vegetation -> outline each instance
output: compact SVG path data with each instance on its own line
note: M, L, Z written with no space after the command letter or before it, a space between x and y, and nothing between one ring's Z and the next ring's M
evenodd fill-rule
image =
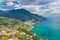
M31 26L26 24L25 24L19 20L12 18L0 17L0 40L11 40L9 39L18 40L43 40L43 39L37 36L35 36L37 35L29 32L28 31L27 29L32 27Z
M8 29L9 28L5 28L2 30L1 31L0 34L2 31L5 31L1 34L0 35L0 40L7 40L17 38L19 40L41 40L41 38L40 38L34 34L31 33L27 31L26 30L21 28L17 29L13 29L13 31L11 28L11 32L7 33L6 29L7 31ZM5 33L6 33L6 34L5 35Z
M27 29L31 29L31 25L28 25L22 22L21 21L14 18L12 18L0 17L0 29L2 27L6 27L11 28L11 29L15 27L15 28L19 28L19 27L23 28L27 30Z
M45 17L44 19L44 17L40 15L34 14L25 9L16 9L18 10L14 10L2 11L0 9L0 16L3 16L11 18L15 18L20 20L24 22L27 20L32 21L33 19L33 22L42 21L46 19Z

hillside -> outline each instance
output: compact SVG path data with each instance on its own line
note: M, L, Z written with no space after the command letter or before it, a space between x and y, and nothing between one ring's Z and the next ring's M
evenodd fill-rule
M13 39L18 40L44 40L44 39L37 36L36 35L36 34L31 33L27 31L26 30L21 28L17 29L9 29L5 27L3 30L0 30L0 40L15 40ZM2 34L1 35L1 33L2 33Z
M23 28L27 30L32 28L32 26L30 25L28 25L22 22L21 21L14 18L12 18L0 17L0 27L3 26L10 28L18 27L17 28L19 27Z
M42 38L40 38L37 36L36 35L36 34L31 33L26 30L30 28L28 27L32 27L29 25L25 24L19 20L18 20L14 18L12 18L0 17L0 40L7 40L11 39L22 40L42 40Z
M33 20L33 22L42 21L46 19L47 18L45 18L40 15L34 14L29 12L28 10L24 9L17 9L15 10L3 11L0 10L0 16L4 16L10 18L15 18L20 20L24 22L28 20L30 21Z

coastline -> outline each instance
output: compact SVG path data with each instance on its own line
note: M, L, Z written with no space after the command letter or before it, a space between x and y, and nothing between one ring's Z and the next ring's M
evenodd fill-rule
M29 31L33 29L35 27L33 26L32 25L33 25L37 23L38 23L40 22L35 22L31 24L31 26L32 26L30 30Z
M40 22L41 21L33 22L31 21L28 21L24 22L24 23L31 26L28 30L29 31L33 29L35 27L31 25L33 25Z

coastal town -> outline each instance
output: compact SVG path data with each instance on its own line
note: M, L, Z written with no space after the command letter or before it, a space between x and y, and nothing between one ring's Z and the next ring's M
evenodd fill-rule
M4 28L2 31L0 28L0 37L1 35L0 40L25 40L23 39L28 40L36 40L32 37L34 36L32 36L28 34L28 35L24 32L20 32L16 30L12 30L11 32L7 33ZM19 36L23 38L21 39L19 39ZM44 40L42 38L39 40ZM36 34L33 35L36 36ZM11 36L12 36L12 37L11 38Z
M0 40L46 40L43 38L38 37L35 33L30 32L28 31L32 29L32 26L20 21L21 20L11 19L13 18L0 17Z

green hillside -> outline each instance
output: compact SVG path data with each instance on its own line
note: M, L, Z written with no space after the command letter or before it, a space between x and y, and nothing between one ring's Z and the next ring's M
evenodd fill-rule
M23 28L27 30L31 29L31 25L24 24L24 23L19 20L18 20L14 18L12 18L0 17L0 24L1 26L0 27L4 26L2 27L14 28L19 28L19 27Z
M28 33L29 28L30 30L32 26L30 25L25 24L19 20L18 20L14 18L12 18L0 17L0 40L8 40L12 39L21 40L43 40L43 39L37 36L35 36L37 35L29 32Z

